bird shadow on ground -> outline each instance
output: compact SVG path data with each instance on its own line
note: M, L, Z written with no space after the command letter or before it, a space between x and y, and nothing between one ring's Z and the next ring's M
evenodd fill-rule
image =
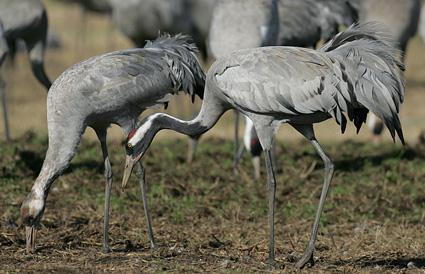
M24 150L19 152L19 156L25 168L29 170L33 175L34 179L38 175L42 167L44 159L39 153L29 150ZM63 174L68 174L80 169L97 170L102 173L103 169L103 164L98 161L87 160L83 161L80 161L76 163L71 163L69 167L65 171Z
M44 158L40 157L40 154L36 152L29 150L23 150L19 152L19 157L21 160L25 168L26 168L32 172L33 176L37 176L42 166Z
M370 164L374 166L379 166L385 161L389 159L394 159L407 161L411 161L415 159L424 159L424 156L416 152L413 148L408 147L406 148L387 151L383 153L371 155L361 156L347 159L337 160L334 161L337 170L348 171L352 172L359 171L363 169L365 165L369 165Z
M360 267L369 268L397 269L425 269L425 258L410 258L402 257L404 258L385 259L381 259L366 257L361 258L353 260L343 260L333 263L338 266L347 265L355 265Z

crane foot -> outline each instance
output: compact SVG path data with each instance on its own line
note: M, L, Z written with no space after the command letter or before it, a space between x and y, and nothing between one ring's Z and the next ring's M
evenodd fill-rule
M108 245L104 245L102 249L102 252L105 254L110 253L111 250L110 249Z
M284 269L285 267L284 263L277 261L273 258L268 258L266 263L267 263L268 266L273 269Z
M314 265L314 257L313 253L314 251L314 246L312 247L308 246L305 251L301 259L296 263L296 267L301 269L305 267L308 263L310 263L310 267L313 267Z

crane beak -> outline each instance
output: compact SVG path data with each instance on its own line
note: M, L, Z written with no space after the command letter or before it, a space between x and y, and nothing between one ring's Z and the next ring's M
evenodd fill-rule
M135 163L139 160L136 158L135 160L131 155L127 155L126 158L125 168L124 171L122 183L122 187L123 189L125 188L130 177Z
M36 230L34 226L26 226L26 247L27 253L33 253L35 250L36 231Z

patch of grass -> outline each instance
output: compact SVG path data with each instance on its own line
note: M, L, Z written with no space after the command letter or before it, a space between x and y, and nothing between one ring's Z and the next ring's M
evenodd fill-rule
M152 254L147 248L146 229L138 177L133 174L125 191L120 189L124 155L121 144L113 143L109 146L114 175L111 202L111 243L113 248L124 251L131 257L119 262L120 253L112 254L118 269L133 269L126 266L130 259L135 266L131 250L138 250L134 258L142 257L149 272L158 270L157 265L164 268L189 270L199 259L208 261L208 269L215 272L225 260L227 265L234 265L236 271L253 272L266 253L268 204L265 171L260 182L250 179L251 163L246 154L240 163L241 176L234 175L231 164L233 149L233 143L214 139L202 139L195 163L185 164L186 140L156 142L144 158L149 206L151 210L155 234L162 247ZM327 152L335 162L336 170L321 222L318 250L324 258L339 258L342 246L347 254L360 254L370 247L371 257L378 249L384 254L389 250L406 250L395 242L416 246L413 241L425 242L413 235L424 225L425 189L423 182L425 177L424 158L417 149L411 151L385 143L378 146L351 141L326 147ZM54 184L48 198L40 236L46 255L55 257L54 252L66 248L68 263L79 257L88 259L86 249L100 250L105 181L100 147L98 142L83 142L69 168ZM320 159L311 148L302 142L278 147L276 234L278 254L291 254L293 247L304 247L314 218L323 182L324 168ZM30 134L11 145L0 142L1 161L4 166L0 171L0 243L8 247L0 252L0 258L21 258L15 252L23 248L24 240L19 223L19 207L39 171L47 145L46 138ZM334 263L329 259L319 263L319 269L325 270L330 266L341 271L354 270ZM411 232L400 241L396 240L402 232L396 232L401 223ZM395 245L390 248L378 239L382 234ZM93 264L107 268L96 255L98 262ZM23 152L32 157L22 158ZM347 241L351 242L349 248L344 247ZM246 261L248 255L253 264ZM37 260L44 260L42 255ZM413 254L406 251L402 254Z

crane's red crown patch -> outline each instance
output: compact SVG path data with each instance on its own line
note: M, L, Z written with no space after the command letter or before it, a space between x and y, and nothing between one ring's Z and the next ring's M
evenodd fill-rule
M129 140L135 135L136 131L136 129L132 129L129 133L127 137L127 140Z

